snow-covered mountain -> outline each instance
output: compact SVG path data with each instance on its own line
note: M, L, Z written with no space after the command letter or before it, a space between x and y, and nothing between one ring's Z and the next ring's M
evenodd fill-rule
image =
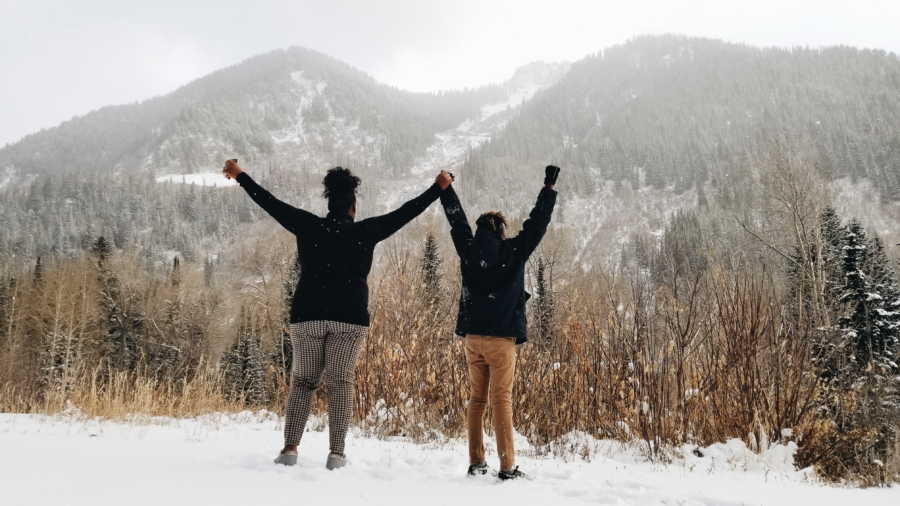
M368 212L379 212L415 194L433 171L453 169L468 214L500 208L515 221L524 218L540 184L544 164L557 163L565 169L559 186L562 196L554 225L557 243L569 249L568 258L587 268L615 258L633 235L660 236L669 216L681 209L698 209L710 216L752 213L765 194L760 174L787 161L830 182L841 213L875 223L893 241L900 222L900 116L900 62L895 55L847 48L789 51L748 47L704 39L667 36L639 38L572 63L534 63L521 68L506 82L475 89L436 93L411 93L388 86L333 58L302 48L273 51L210 74L167 95L136 104L106 107L34 134L0 150L0 190L5 192L3 212L9 225L0 240L27 255L68 249L84 235L112 229L126 241L132 223L165 219L184 220L186 238L222 232L222 218L208 217L199 230L195 211L180 208L174 216L159 215L160 202L145 210L133 200L158 191L144 181L229 186L218 178L222 160L233 156L264 178L276 173L280 195L301 205L313 204L322 170L335 165L350 166L363 177ZM108 185L117 175L132 178L121 194L101 193L110 205L72 195L79 181L96 176L98 185ZM49 197L48 208L65 206L71 213L64 232L38 202ZM863 207L853 192L867 181L878 201ZM47 224L48 230L33 235L34 215ZM185 239L166 247L181 251ZM131 223L120 223L127 208Z
M107 107L27 137L17 143L0 150L0 166L21 174L85 170L121 173L149 171L158 175L192 173L218 167L223 159L235 156L259 166L276 165L292 169L315 168L343 163L398 175L405 173L435 141L435 133L452 130L467 121L481 122L484 116L496 116L559 79L566 70L566 65L533 64L519 71L509 82L471 90L436 93L410 93L381 84L367 75L325 55L298 47L261 55L199 79L170 94L137 104Z
M553 85L567 72L569 65L565 63L548 64L544 63L533 63L520 68L502 87L503 93L500 100L482 105L477 113L469 117L451 129L436 133L434 142L417 158L413 165L413 173L434 172L444 169L452 169L463 162L467 153L479 147L501 131L519 110L522 105L533 98L538 92Z

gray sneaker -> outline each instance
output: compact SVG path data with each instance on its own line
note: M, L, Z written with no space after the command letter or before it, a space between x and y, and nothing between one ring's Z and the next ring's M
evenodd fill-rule
M287 451L285 452L281 452L275 460L274 458L274 463L283 465L290 466L296 465L298 458L298 453L295 451Z
M329 470L334 470L343 467L347 464L346 456L334 453L330 453L327 458L326 467Z

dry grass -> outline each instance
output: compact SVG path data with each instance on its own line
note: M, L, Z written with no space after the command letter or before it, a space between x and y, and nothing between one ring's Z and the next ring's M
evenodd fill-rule
M540 336L531 328L531 343L520 348L514 395L515 426L538 447L548 445L571 431L582 431L598 437L642 442L650 457L664 459L668 447L685 443L703 445L738 437L757 449L789 437L803 447L806 464L828 458L827 443L836 436L813 416L818 383L811 364L809 326L788 317L776 282L766 275L711 267L700 274L674 276L665 283L652 283L639 274L618 278L599 274L575 273L556 294L557 310L552 335ZM61 280L79 280L68 271L48 269L41 299L40 312L18 316L13 327L20 340L7 339L0 352L0 411L54 413L73 405L89 417L122 418L137 415L184 417L246 409L242 400L228 397L218 366L203 359L228 345L228 341L204 342L205 352L175 370L177 375L143 372L115 372L96 365L100 348L92 348L99 337L85 296L54 303L53 293L84 293L95 288L88 284L68 289ZM424 306L417 256L387 251L386 261L372 277L372 325L357 370L356 423L377 436L403 435L421 441L463 434L468 375L460 340L452 334L456 318L456 274L446 275L444 296L435 306ZM281 330L282 288L277 279L234 299L266 317L258 326L268 350L273 350ZM44 333L54 328L52 335L73 336L73 362L51 389L40 381L40 347L26 337ZM183 318L197 318L206 336L234 336L216 314L199 307ZM280 413L286 393L285 377L273 366L268 369L269 409ZM186 288L184 281L178 290L158 284L158 308L178 295L189 305L191 289L208 298L198 281ZM159 322L159 335L166 333L163 317L150 310L145 313ZM324 395L320 395L314 410L325 412ZM186 356L196 357L203 349L199 346Z
M535 336L519 353L514 399L517 429L540 445L576 429L602 437L648 440L651 452L660 446L687 442L705 444L733 437L756 440L778 440L783 428L802 429L809 421L814 382L803 365L809 363L804 338L785 320L769 280L749 275L728 275L711 271L678 286L652 289L648 283L602 278L589 285L573 285L558 294L559 312L552 337ZM434 307L423 307L416 258L402 255L390 260L373 288L372 327L358 366L356 407L360 423L380 434L430 438L436 433L461 435L468 391L466 366L459 339L453 335L456 293L449 293ZM241 401L228 401L218 369L201 361L193 374L174 379L158 375L79 368L66 372L65 387L45 388L35 381L5 381L0 410L55 412L72 402L87 415L114 418L136 413L166 416L190 416L207 412L241 410ZM285 393L284 378L270 370L272 390L270 409L280 411Z
M188 417L215 412L233 412L245 409L243 402L229 400L222 394L221 377L215 368L204 368L193 379L173 381L153 379L141 374L118 372L106 376L99 368L78 375L68 389L46 392L40 396L24 392L9 384L5 384L0 401L0 412L56 414L71 406L76 407L84 416L108 419L120 419L137 415L175 417Z

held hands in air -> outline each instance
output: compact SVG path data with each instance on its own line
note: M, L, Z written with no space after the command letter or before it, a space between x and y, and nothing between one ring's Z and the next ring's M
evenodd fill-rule
M548 165L545 169L545 174L544 185L552 189L555 185L561 169L559 167L552 165Z
M446 171L442 170L435 179L435 183L438 184L441 190L445 190L453 182L454 178L452 174Z
M237 179L235 178L244 171L239 167L237 159L231 159L226 161L223 171L224 174L227 179Z

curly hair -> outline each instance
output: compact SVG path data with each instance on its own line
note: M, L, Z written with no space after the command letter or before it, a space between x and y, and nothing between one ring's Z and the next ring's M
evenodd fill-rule
M505 234L507 223L504 215L500 211L485 212L477 219L476 224L479 228L483 227L496 235L499 239L505 239Z
M361 179L353 174L350 170L342 167L335 167L328 170L323 180L324 189L322 194L328 201L328 210L332 213L345 213L356 203L356 192L358 187L361 183Z

